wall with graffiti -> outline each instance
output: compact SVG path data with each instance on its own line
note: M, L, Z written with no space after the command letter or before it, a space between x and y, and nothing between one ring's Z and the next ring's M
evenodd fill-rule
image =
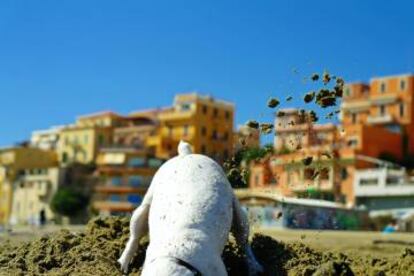
M366 223L369 214L365 211L351 209L333 208L312 206L308 206L286 203L282 203L275 206L246 206L245 208L247 211L251 224L264 227L283 227L297 229L326 229L349 230L357 230L366 229Z

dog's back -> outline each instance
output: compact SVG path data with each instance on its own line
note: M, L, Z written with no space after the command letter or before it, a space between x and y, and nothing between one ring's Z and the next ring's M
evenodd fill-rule
M233 192L221 167L213 160L205 156L191 153L187 148L182 148L178 156L165 163L156 174L151 185L154 190L149 216L150 245L147 252L147 260L165 255L172 255L195 265L202 271L208 269L222 269L221 253L227 240L232 221L232 208Z

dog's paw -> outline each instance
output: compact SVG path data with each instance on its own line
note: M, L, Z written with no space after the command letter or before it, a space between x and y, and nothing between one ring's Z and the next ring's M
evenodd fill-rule
M128 265L129 267L130 260L126 260L128 259L123 255L116 261L120 264L121 270L124 274L127 274L128 270Z

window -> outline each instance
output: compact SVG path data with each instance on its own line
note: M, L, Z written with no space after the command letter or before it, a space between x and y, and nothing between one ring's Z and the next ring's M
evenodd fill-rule
M382 105L380 107L380 115L383 116L385 115L385 107L386 106Z
M207 135L207 131L206 127L203 126L201 129L201 134L202 136L206 136Z
M227 132L225 132L223 136L223 140L226 141L229 139L229 133Z
M104 136L101 134L99 134L98 137L98 143L99 145L103 145L105 141L105 140Z
M399 105L399 111L400 117L403 117L404 115L404 105L405 104L401 103Z
M204 105L203 104L202 109L203 114L207 114L208 109L206 105Z
M111 200L109 201L116 202L120 202L121 200L121 199L120 195L115 194L111 194L109 199Z
M406 88L406 84L405 80L401 80L400 83L400 90L405 90Z
M133 157L135 158L130 158L128 162L128 165L131 167L135 167L133 168L139 167L143 167L145 164L145 158L139 157Z
M227 111L225 113L225 118L228 119L230 118L230 113L231 112Z
M161 166L162 164L162 160L154 158L150 158L148 161L148 166L152 168L157 168Z
M348 172L346 168L342 168L341 171L341 179L343 180L347 179L348 175Z
M181 111L187 111L191 109L191 103L182 103L180 107Z
M188 125L184 125L183 128L183 135L186 136L188 135L188 131L189 127Z
M138 195L131 194L127 196L127 201L133 204L136 204L137 205L141 203L142 199L142 197Z
M357 114L356 113L352 113L352 123L355 124L357 119Z
M357 146L358 144L358 140L354 138L348 140L348 145L351 146Z
M173 130L172 126L167 126L168 130L168 135L171 137L173 134Z
M214 108L213 115L214 118L218 117L218 109L216 108Z
M85 134L84 137L84 143L87 144L88 142L88 138L89 138L87 134Z
M216 130L213 130L212 137L213 140L217 140L218 138L218 134Z
M345 90L345 95L346 97L350 97L351 95L351 91L349 87L348 86Z
M399 183L399 178L394 176L388 176L386 179L386 185L389 186L398 185Z
M313 180L313 177L315 173L315 170L312 168L306 168L304 171L304 179L307 180Z
M114 176L116 177L112 177L111 180L111 184L115 186L121 186L122 182L122 178L119 176Z
M255 185L258 186L259 184L259 174L256 174L255 177Z
M68 154L65 152L63 152L62 155L62 162L65 163L68 161Z
M359 183L359 186L373 186L378 185L378 178L367 178L365 179L361 179Z
M328 168L324 168L320 169L319 179L322 180L329 180L329 174L330 172Z
M386 85L383 81L380 86L380 91L381 93L385 93L386 87Z
M207 146L203 145L201 147L201 152L202 154L206 154L206 147Z
M134 176L130 176L128 180L128 184L133 187L137 187L141 186L141 185L143 181L143 180L142 176L136 175Z

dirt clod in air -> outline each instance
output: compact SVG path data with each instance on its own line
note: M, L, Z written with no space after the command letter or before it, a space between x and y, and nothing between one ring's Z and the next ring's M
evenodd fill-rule
M253 120L250 120L246 122L246 126L250 127L251 128L258 129L259 127L259 123L257 121Z
M270 134L272 132L274 125L270 123L264 123L260 124L260 129L263 134Z
M328 74L330 73L326 71L323 73L322 80L324 84L325 85L326 85L330 82L331 78L330 74Z
M314 81L318 81L319 79L319 74L315 73L313 75L312 73L311 80Z
M292 96L288 96L286 99L286 101L290 101L294 98Z
M313 157L309 156L311 157L307 157L303 159L302 158L302 163L306 166L308 166L312 163L313 159Z
M319 118L318 117L315 111L311 110L309 113L309 115L311 122L317 122Z
M278 117L282 117L286 115L286 113L282 111L278 111L276 115Z
M280 103L280 101L278 99L274 98L270 98L267 103L267 105L269 108L273 108L277 107Z
M304 98L304 102L307 103L308 103L312 102L315 96L315 92L313 91L310 92L306 94L305 94Z

